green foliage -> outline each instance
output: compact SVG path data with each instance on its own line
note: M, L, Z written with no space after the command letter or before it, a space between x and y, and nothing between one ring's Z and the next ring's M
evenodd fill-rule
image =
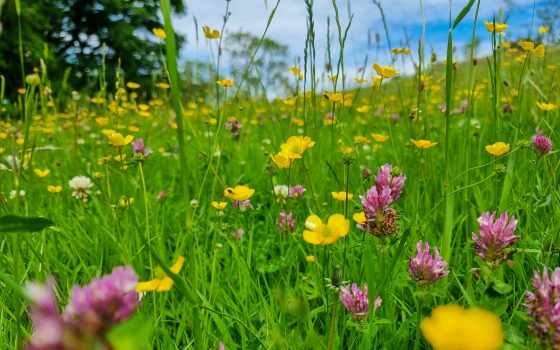
M45 218L35 217L26 217L11 215L0 216L0 233L17 232L37 232L55 224L50 220Z

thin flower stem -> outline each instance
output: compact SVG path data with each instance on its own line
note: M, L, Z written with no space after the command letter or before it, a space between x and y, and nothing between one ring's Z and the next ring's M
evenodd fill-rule
M142 186L144 201L145 222L145 226L146 242L149 247L148 248L149 261L150 271L153 271L152 251L151 246L151 240L150 227L149 216L148 197L146 187L145 179L143 169L143 164L139 162L139 166L138 166L140 174ZM156 301L156 293L152 293L152 301L154 309L154 320L157 316Z
M337 290L334 295L332 307L331 318L330 328L328 342L328 350L332 350L334 341L334 332L336 324L336 320L337 308L339 296L339 291Z

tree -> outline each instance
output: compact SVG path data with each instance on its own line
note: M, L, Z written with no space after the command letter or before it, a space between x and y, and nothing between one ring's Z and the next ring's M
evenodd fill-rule
M69 66L72 70L70 84L81 90L96 83L96 77L105 55L107 79L112 77L120 61L127 79L143 83L147 83L153 70L160 68L157 56L150 53L157 52L161 42L151 34L152 28L161 27L158 9L160 0L21 0L21 22L25 72L30 73L34 67L39 66L39 58L43 59L48 67L49 73L54 80L61 79L64 71ZM14 1L10 1L5 4L2 14L3 30L0 42L0 73L7 78L7 91L15 91L17 87L23 86L20 67L20 57L18 47L18 21ZM175 11L181 13L186 10L182 0L171 0Z
M250 93L258 93L262 91L262 86L268 89L278 92L289 88L288 67L287 61L288 47L272 39L265 38L261 44L252 66L245 80L245 85ZM252 55L259 45L260 38L252 34L240 31L228 34L225 41L225 50L229 55L228 61L233 77L240 82L246 69L250 62Z

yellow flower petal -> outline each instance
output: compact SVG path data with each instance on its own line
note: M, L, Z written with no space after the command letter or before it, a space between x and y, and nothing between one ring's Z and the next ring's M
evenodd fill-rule
M321 236L318 233L306 230L304 230L303 234L303 238L306 242L311 244L316 245L322 244L323 240L322 242Z
M310 230L315 231L321 231L324 225L320 217L316 215L311 215L306 219L305 223L305 227Z
M175 274L178 274L181 270L184 264L185 259L183 256L179 256L176 261L174 265L169 270Z
M364 212L363 211L358 213L353 214L353 220L357 223L361 225L364 225L366 222L366 217Z
M330 229L333 234L339 237L343 237L346 236L349 230L349 220L344 217L344 215L340 214L334 214L329 217L327 224L327 227Z
M136 289L137 292L149 292L157 290L161 283L161 279L154 279L149 281L143 282L138 282Z

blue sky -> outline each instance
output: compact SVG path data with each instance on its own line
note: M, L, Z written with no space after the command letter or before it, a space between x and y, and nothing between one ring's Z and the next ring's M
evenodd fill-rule
M378 59L380 64L390 64L390 59L386 47L383 26L378 10L371 0L338 0L343 28L348 22L348 7L354 16L349 32L345 52L346 71L349 79L363 63L365 55L369 55L368 70L376 57L375 49L368 50L368 30L374 38L376 31L381 34L382 45ZM506 35L514 39L534 33L540 24L537 15L531 28L531 18L534 6L542 6L543 1L525 0L481 0L477 35L481 40L478 55L487 55L490 51L490 35L486 30L482 21L499 15L501 8L510 27ZM225 0L198 0L187 3L188 15L176 18L174 25L177 31L186 35L188 42L180 53L181 59L194 59L207 60L209 56L209 47L199 32L200 41L196 44L194 17L197 21L200 33L202 25L208 25L213 28L221 28L226 4ZM268 37L288 45L291 58L295 60L296 56L303 57L306 32L306 8L303 0L281 0L276 14L269 29ZM404 27L410 37L411 49L415 55L422 27L422 19L419 0L381 0L389 26L391 42L394 47L405 46ZM276 0L230 0L230 18L226 26L225 33L242 30L260 36L263 32L270 12ZM441 60L445 52L449 19L449 0L423 0L426 29L426 50L428 57L432 48ZM315 0L314 9L316 34L317 62L319 67L323 67L326 47L327 25L327 17L331 17L331 32L335 31L334 12L331 0ZM462 59L465 44L470 42L474 13L474 8L454 32L454 38L457 49L457 58ZM455 17L468 1L452 1L452 16ZM399 68L406 72L412 72L412 64L409 62ZM333 60L336 60L338 49L333 35Z

